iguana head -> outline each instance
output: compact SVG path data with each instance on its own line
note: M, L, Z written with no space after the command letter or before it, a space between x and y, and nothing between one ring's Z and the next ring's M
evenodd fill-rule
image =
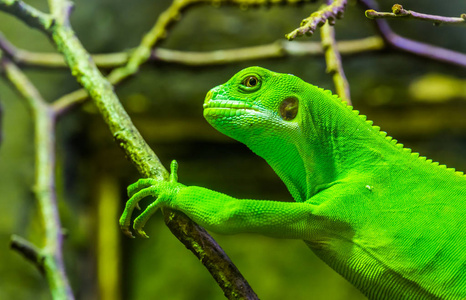
M259 139L266 139L277 138L284 140L299 129L298 121L300 112L301 85L296 83L302 80L292 75L275 73L259 67L249 67L235 74L229 81L210 90L207 95L204 104L204 116L211 125L221 132L247 145L255 152L263 152L254 148Z
M210 90L205 98L204 107L204 116L211 125L219 131L245 144L254 152L265 159L282 179L296 200L303 201L310 192L306 182L308 176L306 162L302 161L309 146L309 139L305 137L311 133L312 127L304 132L302 127L307 125L309 119L303 105L307 102L302 98L308 94L309 85L294 75L276 73L260 67L249 67L235 74L229 81Z

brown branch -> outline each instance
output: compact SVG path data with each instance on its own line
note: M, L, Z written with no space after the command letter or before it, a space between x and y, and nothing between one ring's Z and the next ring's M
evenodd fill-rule
M374 9L370 9L365 12L366 17L370 19L378 19L382 18L387 19L403 18L410 19L414 19L431 22L436 26L443 25L466 25L466 14L463 14L459 17L446 17L442 16L419 13L414 11L404 9L401 4L395 4L392 8L392 13L382 12L378 12Z
M241 299L254 300L259 299L248 283L224 251L206 231L202 227L198 227L196 223L190 222L188 217L182 213L174 213L174 211L163 209L164 220L170 230L203 264L217 282L224 282L236 279L232 285L221 285L224 294L227 299ZM177 224L184 224L184 226L180 226Z
M375 19L374 22L379 33L388 47L395 50L408 53L417 56L426 58L461 67L466 68L466 54L420 42L403 37L393 32L385 19ZM357 0L365 10L377 10L377 2L370 0Z
M334 25L336 19L341 19L343 16L347 2L347 0L336 0L329 5L324 5L317 11L313 13L307 18L302 20L300 27L285 35L288 40L292 40L305 34L311 36L317 28L322 26L328 21L329 25Z

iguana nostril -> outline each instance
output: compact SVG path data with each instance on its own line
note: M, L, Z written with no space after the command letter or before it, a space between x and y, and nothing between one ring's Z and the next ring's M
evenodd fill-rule
M206 103L213 98L212 97L213 94L211 90L207 93L204 103Z

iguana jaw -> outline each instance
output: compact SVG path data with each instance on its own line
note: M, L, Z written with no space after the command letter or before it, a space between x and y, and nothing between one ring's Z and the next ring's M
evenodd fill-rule
M223 131L218 127L222 127L226 125L225 123L233 122L236 124L250 123L245 119L251 119L252 116L258 117L263 109L253 103L242 100L233 99L227 95L223 95L221 90L217 90L218 87L209 91L206 96L203 106L204 110L204 116L209 123L220 131ZM239 121L238 119L243 119L243 121Z

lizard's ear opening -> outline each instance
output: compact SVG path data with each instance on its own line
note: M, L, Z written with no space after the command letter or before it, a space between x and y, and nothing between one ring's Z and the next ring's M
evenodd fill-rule
M280 115L283 120L288 121L292 120L296 117L298 113L299 103L298 99L295 97L289 97L282 101L279 108Z

